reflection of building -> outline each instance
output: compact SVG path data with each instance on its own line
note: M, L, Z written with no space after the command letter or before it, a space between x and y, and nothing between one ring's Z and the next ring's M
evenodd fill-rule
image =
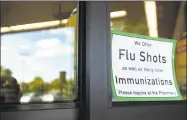
M0 100L0 102L1 104L5 102L6 103L19 103L20 95L20 89L16 79L11 76L11 73L8 73L8 75L1 76L0 87L0 98L3 98L3 101ZM11 71L6 71L9 72Z

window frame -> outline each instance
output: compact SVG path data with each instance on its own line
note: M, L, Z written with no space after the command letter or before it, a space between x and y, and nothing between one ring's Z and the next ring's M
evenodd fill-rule
M81 1L78 1L77 4L78 11L77 14L78 14L77 25L78 29L77 34L77 70L74 72L77 72L77 81L76 79L77 85L77 99L73 101L65 101L50 103L38 103L20 104L10 103L0 104L0 108L1 112L20 111L43 110L62 109L67 109L78 108L82 108L82 105L85 98L84 96L85 92L85 75L84 73L85 67L84 65L86 56L85 53L86 50L85 45L85 28L86 26L84 25L85 21L85 2ZM51 27L42 29L32 30L26 30L29 31L33 31L49 29L62 27L63 26L59 26L55 27ZM14 33L27 32L25 31L18 31L14 32L9 32L8 34ZM78 47L80 46L85 46L83 47ZM3 33L6 34L8 33ZM3 35L2 33L1 35Z

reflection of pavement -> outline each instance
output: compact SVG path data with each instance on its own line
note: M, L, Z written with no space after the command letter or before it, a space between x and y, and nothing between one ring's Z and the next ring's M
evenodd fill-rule
M31 93L27 94L23 94L23 95L20 100L21 103L25 103L34 102L41 102L41 96L43 95L35 93L34 93Z

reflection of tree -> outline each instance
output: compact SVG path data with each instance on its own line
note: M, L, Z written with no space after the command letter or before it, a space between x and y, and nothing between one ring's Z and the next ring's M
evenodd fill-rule
M44 80L40 77L35 77L34 80L29 83L29 88L31 92L44 92Z
M4 70L3 66L0 66L1 68L1 76L3 76L3 70Z
M44 93L53 92L51 91L58 93L60 93L60 82L59 78L57 78L53 80L49 83L45 82L42 77L35 77L32 81L28 83L22 82L21 84L22 88L22 92L25 93L33 92L37 93L41 92ZM76 94L77 87L76 84L76 80L71 79L67 80L67 82L63 84L63 90L62 95L70 98L66 98L68 99L74 99Z
M136 22L135 22L130 19L116 19L112 20L112 29L117 30L124 32L135 33L135 34L148 35L148 29L146 19L144 16L143 18L141 18Z
M1 73L3 69L3 68L4 67L0 66L1 68Z
M68 89L69 87L70 94L74 99L77 93L77 87L76 80L72 79L70 80L68 80L67 85Z
M49 83L44 81L44 79L42 77L38 76L36 76L32 81L28 83L24 82L20 83L22 90L22 92L23 94L32 92L37 93L45 93L43 94L50 92L54 91L52 92L60 93L60 82L59 78L57 78L53 80ZM77 90L76 80L72 79L68 79L70 80L66 80L68 81L63 83L63 88L62 88L63 90L62 95L68 97L66 98L71 100L75 98ZM1 66L1 76L12 77L12 71Z
M51 84L46 82L44 84L44 92L47 92L53 90L51 88Z
M29 84L24 82L21 83L22 91L24 93L30 92L29 89Z
M54 79L51 83L51 85L52 89L57 90L61 90L59 89L60 85L60 81L57 77L57 79Z
M12 71L9 69L7 69L1 66L1 76L11 77L10 78L12 77Z

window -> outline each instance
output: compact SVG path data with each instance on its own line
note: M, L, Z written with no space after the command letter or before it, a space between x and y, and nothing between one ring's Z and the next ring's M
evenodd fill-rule
M19 103L23 104L34 103L59 102L64 101L72 101L77 99L77 38L77 2L36 2L2 2L2 10L1 45L1 70L0 93L0 103Z
M183 98L184 99L186 99L186 91L187 89L186 82L186 40L185 38L186 36L184 27L186 23L184 16L186 14L185 7L186 2L169 2L141 1L130 1L128 2L109 2L110 11L111 15L110 13L111 30L121 34L126 33L126 35L129 33L140 35L152 37L157 38L161 38L174 39L178 40L175 55L175 63L176 79L179 92ZM134 98L132 101L146 101L142 98ZM129 96L130 92L125 92L123 91L126 96ZM114 97L116 93L114 91L113 93L113 101L115 101ZM158 48L156 49L162 49L164 52L165 48ZM127 97L126 101L131 101L128 97ZM148 72L146 76L150 76ZM122 81L123 83L122 78L118 78ZM149 100L154 101L154 99L150 99ZM127 52L123 54L128 54L128 52ZM113 61L116 65L117 63ZM183 36L182 40L181 36ZM176 51L180 51L180 53L178 52ZM125 76L124 73L123 76ZM142 94L144 94L143 91ZM133 66L136 67L138 66ZM135 87L134 90L136 89Z

